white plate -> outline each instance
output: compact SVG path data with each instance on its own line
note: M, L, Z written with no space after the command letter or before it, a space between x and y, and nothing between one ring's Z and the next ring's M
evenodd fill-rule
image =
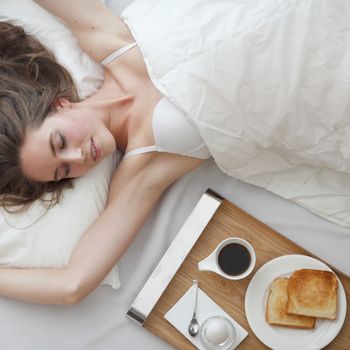
M251 280L247 289L245 299L245 311L248 322L252 330L259 339L267 346L273 349L280 350L310 350L321 349L327 345L336 337L343 325L345 319L347 307L346 296L342 284L338 278L338 307L336 320L316 319L315 329L311 330L294 329L269 325L265 319L265 312L268 294L271 282L276 278L281 277L289 277L296 270L304 268L333 271L322 262L309 256L299 255L287 255L273 259L261 267L255 274Z

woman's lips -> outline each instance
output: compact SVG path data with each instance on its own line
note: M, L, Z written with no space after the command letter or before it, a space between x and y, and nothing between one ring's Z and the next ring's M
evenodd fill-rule
M98 148L96 146L94 142L93 138L91 138L91 155L93 160L96 161L98 160L100 156L100 152Z

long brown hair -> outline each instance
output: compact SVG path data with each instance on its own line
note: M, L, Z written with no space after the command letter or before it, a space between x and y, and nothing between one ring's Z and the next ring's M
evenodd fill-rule
M63 97L73 102L78 102L78 97L74 82L67 70L56 61L54 55L49 51L34 37L25 33L21 27L5 22L0 22L0 205L5 207L14 206L23 206L29 204L38 199L44 200L43 195L47 193L51 193L49 201L50 205L57 203L60 197L63 188L72 187L72 180L64 179L58 182L50 182L44 183L31 181L22 172L19 155L20 149L24 142L26 130L38 128L48 115L55 110L53 106L56 98Z

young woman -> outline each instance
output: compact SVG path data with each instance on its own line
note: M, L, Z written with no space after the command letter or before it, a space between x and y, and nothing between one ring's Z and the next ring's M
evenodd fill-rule
M200 165L209 154L197 132L174 105L160 94L149 79L142 56L125 24L97 1L37 1L50 11L64 19L78 39L80 44L96 61L100 62L117 51L118 57L105 64L104 83L95 95L78 103L72 82L64 68L60 67L36 40L25 36L20 28L2 24L2 52L7 52L1 59L0 67L2 76L0 101L1 109L1 189L4 205L29 203L49 191L59 196L59 191L72 178L81 176L118 148L126 154L112 179L107 206L103 213L85 233L76 247L66 269L0 269L0 295L37 303L64 304L76 303L97 287L103 278L112 268L128 246L164 190L181 176ZM160 129L163 153L156 151L154 145L158 146L152 125L156 113L169 116L173 119L171 138L181 139L183 130L190 133L191 137L184 150L181 145L178 155L173 148L173 139L168 139L169 130ZM168 141L171 153L167 153Z
M346 50L350 38L348 22L350 7L347 0L261 1L262 6L250 10L244 14L239 10L231 12L231 1L212 2L210 7L197 0L182 2L182 12L172 11L167 7L172 1L138 1L134 8L133 28L138 30L132 33L122 20L115 16L96 0L55 1L37 0L49 11L63 19L77 37L82 48L105 67L104 83L95 95L84 101L78 102L69 76L38 43L12 28L3 29L0 67L3 77L0 89L1 136L0 145L0 191L4 196L2 205L26 204L51 191L57 199L62 187L69 185L71 178L81 176L117 148L126 154L113 177L107 208L79 241L65 269L0 269L0 294L30 302L65 304L78 302L95 288L123 254L162 192L178 178L197 167L212 154L221 168L229 174L266 188L287 198L291 198L328 218L334 214L346 212L345 187L339 189L337 180L342 176L342 185L350 168L348 162L348 98L350 94L350 60ZM181 30L192 28L189 33L178 35L176 43L169 41L167 28L154 27L152 40L143 36L144 52L135 42L134 34L140 36L163 15L171 22L172 34L183 23ZM146 68L145 59L155 61L162 58L166 61L156 72ZM181 103L181 110L162 94L168 88ZM328 204L332 194L341 209ZM173 51L156 51L169 44ZM156 3L161 7L159 13L152 7ZM147 23L143 23L145 13L149 14ZM203 22L204 13L212 17ZM324 195L328 201L319 200Z

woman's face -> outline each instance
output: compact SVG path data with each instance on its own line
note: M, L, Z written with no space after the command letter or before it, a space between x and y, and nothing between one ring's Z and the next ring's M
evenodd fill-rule
M102 119L96 117L95 111L90 107L82 106L78 108L64 108L59 110L54 115L47 117L43 123L39 128L27 131L25 141L20 151L21 164L22 170L26 176L32 180L40 182L57 181L64 178L73 178L81 176L101 162L101 160L113 153L116 148L115 139Z

